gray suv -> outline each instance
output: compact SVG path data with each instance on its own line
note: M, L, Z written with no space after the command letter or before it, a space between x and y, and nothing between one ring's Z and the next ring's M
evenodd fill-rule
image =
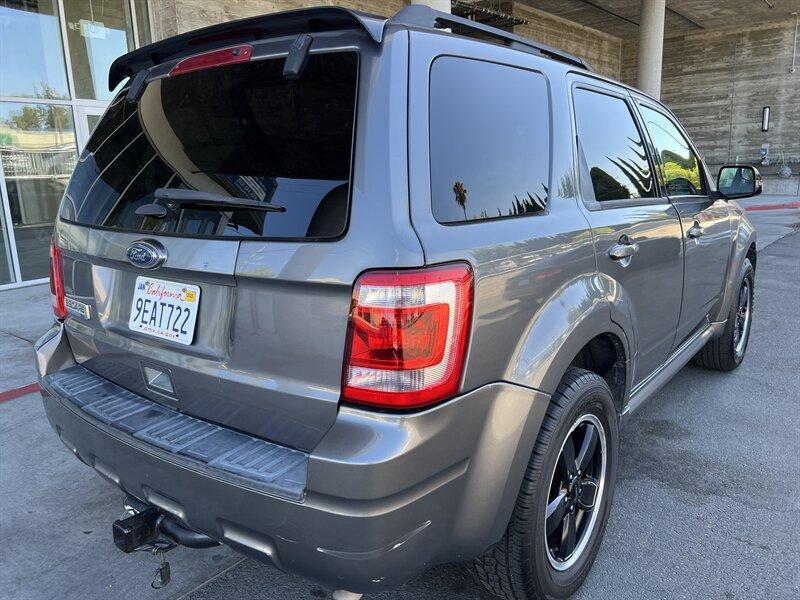
M439 563L472 560L477 576L492 593L510 599L567 597L581 585L598 551L610 510L618 466L620 424L688 361L716 370L734 370L744 357L751 328L756 257L755 232L735 199L760 193L761 181L754 167L723 166L716 183L674 115L656 100L598 74L576 57L493 28L414 5L389 20L333 7L276 14L205 28L144 47L118 59L110 68L110 89L121 87L86 146L64 196L53 239L51 282L57 323L36 345L46 415L64 444L81 460L125 492L131 516L114 523L114 540L124 551L223 544L340 592L371 593L398 585Z

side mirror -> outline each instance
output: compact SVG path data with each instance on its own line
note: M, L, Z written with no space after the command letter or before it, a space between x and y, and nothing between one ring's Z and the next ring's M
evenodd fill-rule
M727 199L735 199L751 197L761 194L762 190L762 178L759 172L754 166L746 165L725 165L719 170L717 186L719 192Z

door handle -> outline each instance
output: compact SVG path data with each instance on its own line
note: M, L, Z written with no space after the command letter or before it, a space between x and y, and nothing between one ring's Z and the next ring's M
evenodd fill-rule
M701 237L704 233L704 228L700 226L698 221L695 221L693 226L688 229L687 234L689 238L695 239Z
M629 258L639 250L639 244L631 242L627 235L622 235L619 239L618 243L614 244L608 251L609 257L613 260L623 260Z

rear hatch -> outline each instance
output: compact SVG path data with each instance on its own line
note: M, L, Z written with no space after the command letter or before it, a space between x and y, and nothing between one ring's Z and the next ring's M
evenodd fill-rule
M342 360L353 281L366 262L346 241L351 202L360 51L333 38L334 50L312 52L300 77L284 77L285 58L271 46L239 46L247 59L216 66L201 59L150 79L138 94L119 93L94 131L64 196L55 238L61 249L68 310L67 331L75 355L85 367L128 389L186 413L303 450L311 450L335 419L340 391ZM325 40L315 41L315 49L324 50Z

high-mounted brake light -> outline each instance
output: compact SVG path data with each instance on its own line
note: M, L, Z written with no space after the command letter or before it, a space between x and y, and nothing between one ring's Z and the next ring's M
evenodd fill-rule
M356 282L351 307L343 375L343 400L380 407L402 409L424 406L446 399L457 392L460 384L471 323L473 284L472 270L466 264L449 264L436 267L405 271L377 271L364 273Z
M249 61L252 56L253 48L250 44L241 45L203 53L188 57L177 63L169 72L169 76L174 76L200 70L208 69L226 65L240 63Z
M65 293L63 281L63 272L62 255L60 249L52 239L50 250L50 287L54 314L57 320L63 320L67 317L67 312L65 300Z

